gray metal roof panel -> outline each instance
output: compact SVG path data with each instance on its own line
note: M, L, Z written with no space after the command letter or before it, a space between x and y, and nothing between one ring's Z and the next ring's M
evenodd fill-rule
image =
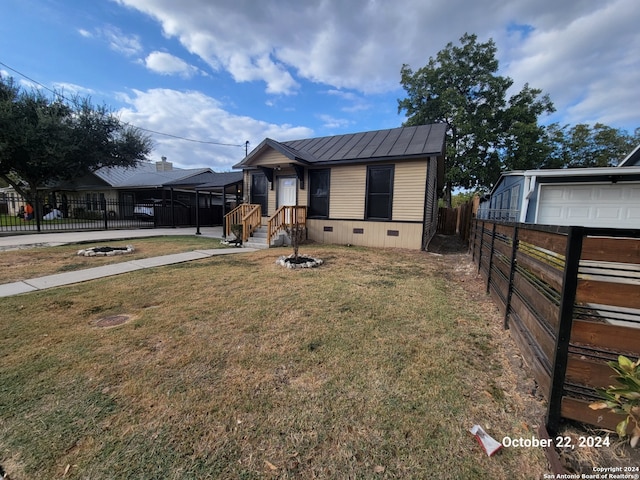
M173 170L158 172L155 163L143 162L134 167L107 167L100 169L95 172L96 176L115 188L136 187L150 187L161 186L173 182L186 179L207 171L212 171L208 168L186 169L173 168Z
M223 172L221 173L214 173L211 179L207 182L197 186L196 188L197 190L220 187L224 187L231 184L235 183L242 182L243 178L243 172Z
M433 155L440 156L444 155L444 144L446 132L446 124L433 124L347 134L279 142L269 139L262 142L259 146L234 168L240 168L252 165L251 159L268 147L275 148L290 158L304 161L310 164L349 163L356 161L361 161L392 159L396 160L401 158Z

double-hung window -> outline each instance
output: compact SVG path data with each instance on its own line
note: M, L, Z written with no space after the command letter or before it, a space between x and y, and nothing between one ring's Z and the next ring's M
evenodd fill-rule
M322 169L320 170L309 170L309 197L308 218L329 218L329 191L330 169Z
M365 216L367 220L392 220L393 187L394 169L394 165L382 165L378 166L368 166L367 170L366 199Z

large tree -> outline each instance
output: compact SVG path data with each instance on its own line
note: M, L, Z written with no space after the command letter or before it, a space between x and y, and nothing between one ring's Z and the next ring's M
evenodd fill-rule
M447 179L449 198L452 186L473 189L489 188L496 180L505 166L519 166L524 158L534 163L547 152L536 144L545 131L538 123L538 118L541 114L553 111L553 105L548 96L541 96L542 91L526 86L518 93L507 100L507 92L514 82L510 78L497 75L499 65L493 40L479 44L476 35L466 34L460 38L460 47L450 43L424 66L415 72L406 63L401 70L401 83L408 97L398 101L398 112L405 111L407 118L405 125L416 125L432 123L446 123L448 127L447 160Z
M592 126L585 124L579 124L572 126L553 123L547 127L547 141L550 151L548 160L542 167L560 168L617 166L620 161L640 142L640 129L636 129L634 136L630 134L625 130L618 129L599 123Z
M116 166L133 166L146 159L152 148L151 140L137 129L124 124L105 106L93 106L89 99L75 98L69 101L58 95L49 97L37 90L23 90L10 78L0 77L0 178L12 185L17 191L29 200L35 200L38 190L55 182L80 176L103 167Z

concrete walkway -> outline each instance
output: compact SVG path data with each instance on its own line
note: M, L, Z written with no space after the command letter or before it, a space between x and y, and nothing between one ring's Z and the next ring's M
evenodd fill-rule
M249 248L232 248L228 249L206 249L149 258L127 261L119 263L52 275L0 285L0 297L4 297L27 293L34 291L77 283L138 270L179 263L206 258L218 255L222 255L253 252L257 250ZM195 235L195 229L151 229L147 230L135 230L57 233L0 237L0 250L29 248L88 242L104 243L109 241L169 235ZM201 235L212 238L222 238L222 228L209 228L201 229Z

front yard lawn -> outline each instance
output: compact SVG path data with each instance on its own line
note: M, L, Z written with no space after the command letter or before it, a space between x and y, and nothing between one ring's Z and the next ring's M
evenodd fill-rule
M532 448L505 449L489 459L468 431L476 423L499 441L504 437L532 437L544 413L542 404L528 393L532 385L495 308L485 294L466 255L436 256L427 253L328 246L303 246L300 251L324 259L324 266L311 270L288 270L274 264L279 255L290 252L277 249L218 257L137 272L71 286L2 299L0 326L0 464L14 480L40 478L91 479L241 479L274 478L523 479L540 478L548 471L543 451ZM116 317L129 320L117 327L100 328L100 319Z
M71 244L52 247L37 247L0 251L0 284L24 280L43 276L100 266L126 261L185 252L200 249L228 248L215 239L190 235L184 236L173 236L129 239L81 244ZM135 252L121 256L114 256L86 257L77 255L78 250L96 246L113 246L123 247L130 244L134 247Z

